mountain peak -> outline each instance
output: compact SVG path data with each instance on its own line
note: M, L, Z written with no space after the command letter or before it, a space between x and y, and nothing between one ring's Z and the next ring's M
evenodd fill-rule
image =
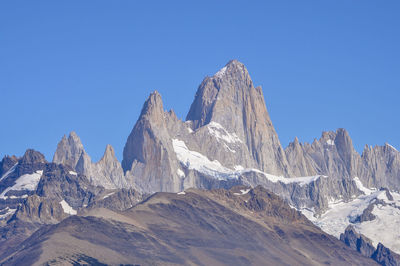
M154 90L149 96L145 102L142 108L141 115L140 113L140 118L147 117L152 118L156 117L160 117L164 115L164 112L162 98L158 91Z
M32 149L28 149L20 160L20 163L23 164L43 163L47 163L47 161L45 159L44 155L39 152Z
M107 160L114 159L116 158L114 148L109 144L107 144L104 154L101 160Z
M84 148L82 143L78 135L73 131L71 131L67 139L65 135L64 135L60 142L58 143L56 151L53 158L53 162L56 163L61 164L65 164L73 168L75 168L76 165L81 155L84 151Z
M245 66L237 60L232 60L220 70L212 77L205 78L198 89L194 100L187 115L186 120L192 121L195 129L206 125L211 122L215 122L221 125L226 131L234 133L248 145L248 150L261 169L270 171L268 173L281 174L288 174L280 169L286 169L286 164L285 159L281 160L284 156L280 143L267 111L261 87L255 88L248 72Z
M211 79L216 79L229 82L240 80L247 81L252 84L250 76L245 65L237 60L231 60L222 68L211 77Z
M231 60L212 77L206 77L198 88L193 102L187 115L186 120L194 121L195 127L200 127L212 121L219 122L225 126L230 125L230 121L226 121L227 125L218 121L221 116L231 116L236 114L225 114L232 109L242 109L242 106L245 101L251 101L249 98L255 97L264 102L263 96L261 90L255 90L253 83L245 66L237 60Z

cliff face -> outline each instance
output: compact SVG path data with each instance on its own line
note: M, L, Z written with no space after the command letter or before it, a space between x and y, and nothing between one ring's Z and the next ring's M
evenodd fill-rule
M291 174L285 155L280 143L276 132L273 126L266 107L263 94L261 87L255 87L245 66L240 62L233 60L213 76L205 78L198 89L193 103L185 120L191 121L195 130L204 126L215 123L221 125L227 132L236 134L238 142L242 142L245 150L244 158L238 164L248 163L243 167L248 167L252 166L269 173L277 175L283 175L287 176Z
M161 96L158 92L153 92L149 97L143 106L141 114L128 139L124 148L122 165L128 180L134 183L136 187L146 192L165 191L180 191L181 187L181 182L176 170L178 165L172 145L171 137L167 127L166 117L168 114L164 112Z
M299 143L297 139L288 146L285 151L291 169L297 175L308 175L321 174L336 178L352 179L357 176L366 187L371 187L378 188L385 187L394 190L399 190L400 186L400 153L393 147L386 143L384 146L366 147L361 155L354 149L351 138L345 129L339 129L335 132L324 132L319 140L315 140L312 144L305 143L303 144Z
M371 187L386 187L395 190L400 190L400 152L390 145L386 143L384 146L380 146L370 147L366 146L362 154L362 167L359 173L360 178L366 186Z

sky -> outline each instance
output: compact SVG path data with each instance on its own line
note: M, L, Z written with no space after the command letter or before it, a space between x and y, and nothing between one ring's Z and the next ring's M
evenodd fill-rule
M57 144L64 134L74 131L79 135L86 150L95 162L100 159L107 144L112 144L120 161L125 142L135 123L145 100L152 91L158 90L162 96L165 110L172 109L184 120L197 89L204 77L213 75L231 59L237 59L246 65L255 85L261 85L272 121L284 147L297 136L301 142L311 142L323 132L343 128L347 128L357 150L362 152L364 145L383 145L386 141L400 150L400 1L339 0L331 1L286 0L272 1L110 1L93 0L79 1L22 1L6 0L0 3L0 157L14 154L21 157L27 148L32 148L42 152L51 161Z

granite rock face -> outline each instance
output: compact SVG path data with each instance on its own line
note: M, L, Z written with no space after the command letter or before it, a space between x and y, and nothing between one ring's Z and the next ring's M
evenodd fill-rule
M348 133L345 129L339 129L335 132L323 132L321 138L318 140L314 140L313 144L306 143L301 145L298 141L297 138L285 149L286 155L291 160L288 160L292 168L297 174L306 175L322 174L328 176L338 178L354 178L358 174L361 162L361 158L352 145L352 141Z
M266 108L263 93L261 87L255 87L245 66L236 60L232 60L223 68L213 76L205 78L196 93L196 95L186 118L187 121L192 121L193 129L195 130L211 123L216 123L222 126L226 131L234 133L238 137L237 141L243 143L246 158L241 158L237 163L245 167L255 167L265 172L277 175L290 175L290 170L283 150Z
M135 184L137 188L145 192L167 191L176 192L181 190L181 181L176 171L178 163L172 147L171 137L167 128L167 118L170 114L164 112L161 97L159 93L156 91L152 93L144 104L139 118L127 140L123 153L123 157L122 166L128 179Z
M62 164L75 168L81 156L84 152L84 148L82 144L80 139L75 132L71 132L68 137L68 138L64 135L60 142L58 143L56 151L53 158L53 162L55 163Z
M293 172L297 174L306 175L322 174L334 178L352 179L357 176L366 187L380 188L383 187L398 191L400 187L400 152L390 145L386 143L384 146L366 147L361 155L354 149L351 138L345 129L339 129L335 132L323 132L322 137L311 144L308 143L300 144L296 138L285 150L288 161Z
M386 143L384 146L377 146L373 147L365 146L364 150L361 156L362 158L362 168L359 174L360 178L366 186L379 188L382 187L386 187L393 190L400 190L400 152L390 145Z

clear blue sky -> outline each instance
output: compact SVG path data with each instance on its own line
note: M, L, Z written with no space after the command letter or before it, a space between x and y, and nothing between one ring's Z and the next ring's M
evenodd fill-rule
M73 130L80 136L88 153L97 161L102 155L107 143L113 145L120 160L125 141L138 117L143 103L151 91L158 90L163 97L165 109L174 109L180 118L185 118L198 86L206 75L212 75L231 59L238 59L246 65L255 84L262 86L271 117L284 147L297 135L302 142L319 138L322 131L344 127L349 131L357 150L361 151L364 145L383 145L386 141L400 150L400 1L336 0L332 1L130 1L23 1L3 0L0 4L0 156L7 154L22 155L27 148L34 148L44 153L47 159L51 160L57 144L63 135Z

